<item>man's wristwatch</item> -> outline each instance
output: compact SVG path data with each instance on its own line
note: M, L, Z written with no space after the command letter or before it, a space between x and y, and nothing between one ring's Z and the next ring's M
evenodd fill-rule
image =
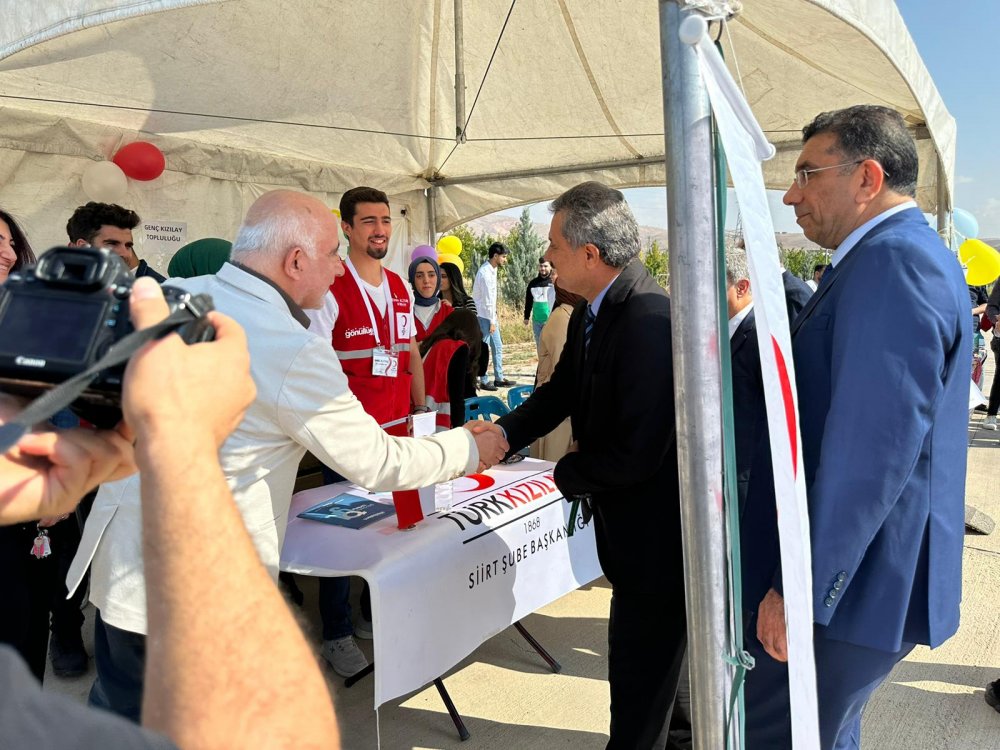
M411 411L412 415L426 413L431 412L430 408L424 405L414 406Z

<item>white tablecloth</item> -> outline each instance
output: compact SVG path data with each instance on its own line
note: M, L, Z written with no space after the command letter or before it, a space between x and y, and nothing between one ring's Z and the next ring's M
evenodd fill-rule
M528 459L515 465L499 465L485 474L455 480L452 512L429 515L412 530L397 530L395 515L358 530L295 517L306 508L345 491L391 502L390 495L374 495L347 484L331 485L295 494L280 563L283 570L315 576L360 575L370 583L373 609L376 706L422 687L449 670L487 639L536 610L600 576L592 526L578 517L575 535L566 535L570 507L552 481L552 463Z

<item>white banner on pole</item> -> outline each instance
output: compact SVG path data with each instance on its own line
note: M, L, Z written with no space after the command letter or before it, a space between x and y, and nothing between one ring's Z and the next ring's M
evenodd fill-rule
M819 739L813 635L811 552L793 359L781 268L760 163L775 154L720 55L707 36L707 26L702 16L690 15L681 28L681 39L694 45L724 148L741 212L749 264L769 428L779 532L788 643L790 696L793 745L797 750L819 749ZM756 607L757 602L743 602L746 607Z

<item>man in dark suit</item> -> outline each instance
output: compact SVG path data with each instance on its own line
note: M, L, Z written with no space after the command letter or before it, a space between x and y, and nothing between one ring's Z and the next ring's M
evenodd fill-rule
M522 406L500 420L513 452L546 434L570 416L576 447L555 465L554 480L567 499L581 499L585 519L593 512L599 559L613 590L609 626L609 670L611 717L609 748L619 750L663 749L686 638L673 393L669 299L639 261L639 229L622 193L593 181L575 187L555 200L546 257L559 273L559 285L584 297L570 319L566 344L550 381L538 388Z
M746 251L741 247L727 249L726 260L727 292L734 420L734 438L739 508L744 509L751 473L751 468L763 434L767 433L766 412L753 300Z
M806 282L786 269L782 270L782 280L784 288L789 324L793 323L799 313L805 306L813 294L813 291Z
M796 165L795 180L785 196L807 238L835 252L818 290L792 327L812 552L812 600L821 746L826 750L859 746L861 711L872 692L916 643L938 646L957 630L959 617L971 341L967 289L957 262L925 220L914 200L918 153L901 115L882 106L859 106L819 115L803 132L804 147ZM757 662L746 683L747 743L748 748L791 748L785 622L773 494L759 491L763 472L755 470L743 522L744 602L758 610L747 626L747 647Z

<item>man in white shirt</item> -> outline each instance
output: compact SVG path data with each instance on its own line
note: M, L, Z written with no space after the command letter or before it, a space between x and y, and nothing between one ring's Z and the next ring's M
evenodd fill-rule
M257 397L220 451L220 462L242 517L264 566L275 578L298 464L307 450L327 465L358 484L373 490L409 489L447 480L499 461L507 445L493 428L478 434L461 428L419 440L389 437L365 411L349 389L342 368L330 344L309 331L303 308L318 308L334 279L344 273L334 215L319 200L288 190L264 194L251 206L233 245L231 260L215 275L177 281L187 291L210 294L217 308L237 320L246 330ZM101 486L67 582L72 591L93 559L90 599L98 609L95 631L95 658L98 674L89 701L137 721L141 700L146 628L146 593L142 553L139 479L135 477Z
M484 344L488 344L493 358L494 381L491 383L486 373L480 377L480 389L494 391L498 388L516 385L515 381L507 380L503 375L502 344L497 305L497 269L506 264L510 250L500 242L492 244L488 251L488 260L480 267L474 280L473 297L476 307Z

